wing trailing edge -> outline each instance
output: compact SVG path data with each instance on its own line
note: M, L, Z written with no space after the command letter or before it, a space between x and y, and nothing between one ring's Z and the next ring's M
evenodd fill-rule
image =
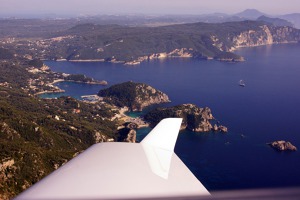
M14 199L16 200L25 199L31 200L40 199L132 199L155 198L190 197L191 196L203 196L210 195L207 190L178 157L173 151L179 131L182 120L172 118L163 120L159 123L141 143L100 143L92 146L49 175L26 190Z
M180 118L166 118L168 119L164 119L157 124L153 130L142 140L141 144L145 145L149 145L170 151L174 152L174 149L178 135L182 121L182 119Z

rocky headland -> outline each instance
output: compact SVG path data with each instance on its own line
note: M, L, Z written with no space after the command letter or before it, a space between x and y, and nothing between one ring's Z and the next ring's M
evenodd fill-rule
M143 83L137 83L130 81L114 85L106 89L103 89L98 92L98 96L103 97L104 101L108 102L120 107L124 107L124 106L128 107L130 111L142 111L146 107L151 105L165 103L170 102L169 97L164 93L158 90L157 90L150 86Z
M281 140L279 141L275 141L270 143L266 143L275 149L281 151L297 151L296 145L295 147L291 142Z
M184 118L181 126L181 130L187 129L188 130L196 132L207 132L211 131L220 132L226 132L228 131L226 127L218 124L219 123L212 123L215 121L210 109L210 108L207 107L203 108L197 107L196 105L192 104L184 104L176 106L167 108L157 108L151 111L144 116L144 119L149 122L152 126L155 126L160 121L165 118L172 117Z

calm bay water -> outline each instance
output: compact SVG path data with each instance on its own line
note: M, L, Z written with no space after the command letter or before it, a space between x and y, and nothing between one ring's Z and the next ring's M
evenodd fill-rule
M289 140L300 149L300 105L300 44L289 44L240 49L237 53L245 57L247 62L237 63L226 63L222 62L188 59L169 59L158 61L145 62L138 66L125 66L120 64L104 63L78 63L46 61L53 71L77 74L84 74L99 80L106 80L111 85L129 80L146 83L168 94L172 102L165 106L170 106L185 103L193 103L201 107L207 106L211 108L214 116L230 129L228 134L214 133L196 133L184 131L179 135L175 150L177 154L204 185L210 190L281 187L300 186L300 152L276 152L265 143L276 140ZM67 92L65 94L78 98L82 95L95 94L104 86L82 84L66 82L56 84ZM138 130L138 139L142 139L151 129L147 128ZM246 87L241 87L237 84L241 78L245 81ZM246 135L243 139L240 134Z

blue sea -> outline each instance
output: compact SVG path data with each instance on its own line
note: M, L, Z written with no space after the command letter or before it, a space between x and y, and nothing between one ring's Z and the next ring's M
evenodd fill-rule
M225 134L219 133L197 133L186 131L182 131L178 139L175 150L177 154L209 191L220 190L254 188L267 188L300 186L300 152L279 152L269 147L266 143L276 140L286 140L291 142L300 149L300 44L283 44L239 49L236 53L245 57L246 61L239 63L231 63L191 59L169 59L146 62L136 66L126 66L119 64L96 62L78 63L48 61L44 62L54 71L77 74L85 74L98 80L106 80L111 85L129 80L146 83L168 94L172 102L163 106L171 106L186 103L192 103L202 107L209 106L213 114L221 123L229 128L229 132ZM56 84L67 92L63 95L68 95L78 98L82 95L95 94L105 86L81 84L66 82ZM145 128L138 131L138 139L141 140L151 129ZM245 81L246 87L238 86L241 79ZM136 116L140 113L130 113ZM49 97L48 93L42 97Z

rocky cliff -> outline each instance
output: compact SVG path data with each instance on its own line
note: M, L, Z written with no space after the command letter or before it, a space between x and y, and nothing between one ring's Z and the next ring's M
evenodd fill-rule
M277 27L270 25L262 25L258 27L260 28L255 30L251 29L242 32L229 38L230 42L231 40L232 45L229 49L226 47L221 50L226 50L233 51L241 47L251 47L265 45L273 44L288 43L295 43L300 41L300 31L291 27Z
M105 98L103 100L121 107L127 106L131 111L142 111L146 107L155 104L165 103L170 102L169 97L164 93L158 90L157 90L150 86L142 83L135 83L131 81L118 84L114 85L106 89L100 90L98 95Z
M200 108L193 104L183 104L177 106L166 108L158 108L152 111L151 111L144 116L144 119L150 122L151 125L154 126L158 123L163 119L165 118L174 117L183 118L183 123L182 121L181 129L185 129L190 130L196 132L207 132L212 130L214 131L218 131L227 132L227 128L223 126L216 124L212 125L214 118L211 112L210 108L206 107L204 108Z

